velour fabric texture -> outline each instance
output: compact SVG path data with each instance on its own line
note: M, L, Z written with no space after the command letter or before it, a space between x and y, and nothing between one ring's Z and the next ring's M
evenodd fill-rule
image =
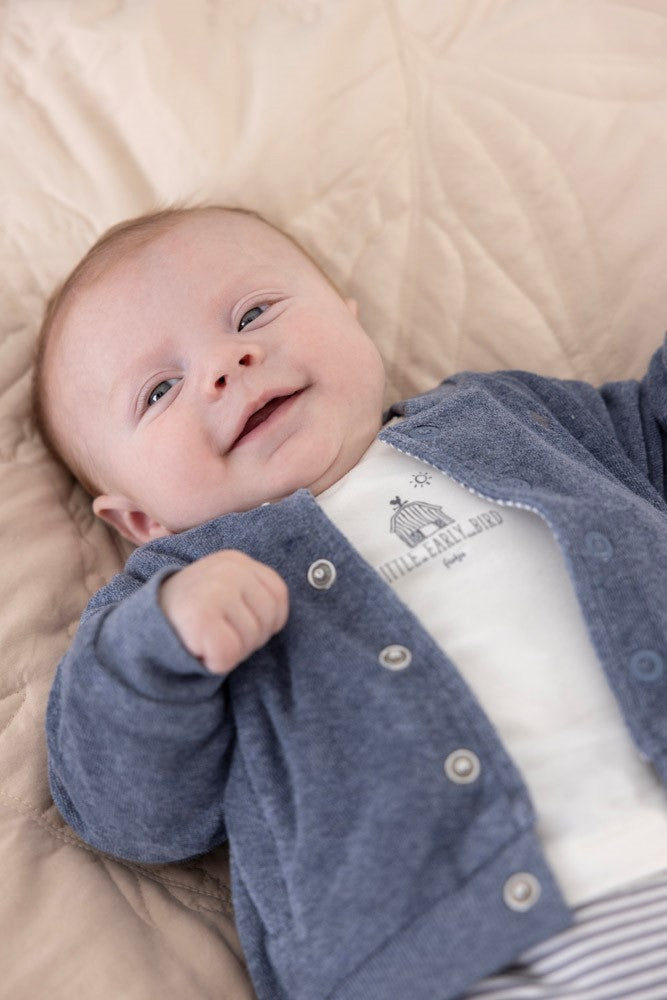
M51 789L63 815L88 843L113 854L145 862L178 860L207 852L229 835L235 914L253 983L261 1000L386 1000L387 994L418 1000L453 1000L487 973L500 970L530 946L565 928L571 918L540 849L528 789L495 732L453 664L380 576L339 533L308 489L243 513L232 513L140 548L88 605L73 644L58 670L46 715ZM667 588L667 497L663 429L667 421L667 338L642 382L614 382L598 392L587 383L546 379L530 373L463 374L405 404L405 419L382 432L382 439L484 496L535 510L550 525L563 551L593 642L638 749L667 783L665 712L667 701ZM158 603L157 586L166 575L227 546L276 568L290 589L290 616L285 628L225 679L208 672L177 640ZM506 886L521 871L541 885L536 904L518 912L504 904ZM480 775L470 784L447 781L443 763L463 748L479 753ZM330 588L314 588L310 571L324 556L337 571ZM399 650L412 657L400 670L386 669L388 655Z
M641 374L667 326L667 199L663 193L667 166L667 11L663 0L378 0L368 3L311 0L27 0L0 0L0 530L4 554L0 583L0 834L2 990L14 1000L84 996L89 1000L201 1000L253 1000L230 903L228 858L224 848L188 864L155 866L120 863L84 846L56 811L47 788L44 715L55 666L74 634L86 600L122 566L128 551L94 518L82 489L48 457L29 416L29 384L36 333L47 296L104 229L124 218L177 202L214 202L254 208L302 242L347 294L358 299L361 319L383 354L388 370L387 402L416 393L460 369L530 368L547 375L602 381Z

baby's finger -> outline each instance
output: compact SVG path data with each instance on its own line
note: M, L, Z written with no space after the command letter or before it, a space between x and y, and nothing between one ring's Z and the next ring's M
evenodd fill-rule
M286 600L284 596L277 598L273 592L258 579L251 589L244 592L242 596L245 607L256 624L258 634L262 636L265 643L273 635L283 627L287 617Z
M268 566L260 565L256 580L257 584L252 591L244 591L244 598L255 610L261 622L269 631L270 636L281 630L286 623L289 612L289 593L287 585L282 577Z
M240 659L245 659L266 642L270 635L250 605L241 598L225 608L223 615L224 619L240 639L241 653Z
M210 672L218 674L226 674L232 670L247 657L245 640L233 624L227 619L220 617L216 623L209 625L201 641L201 649L199 658L203 664Z

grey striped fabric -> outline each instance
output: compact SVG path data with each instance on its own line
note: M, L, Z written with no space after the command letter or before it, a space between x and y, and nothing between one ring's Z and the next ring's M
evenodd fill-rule
M571 1000L667 1000L667 870L649 879L574 909L574 926L523 953L517 963L500 974L483 979L464 1000L550 1000L560 998Z

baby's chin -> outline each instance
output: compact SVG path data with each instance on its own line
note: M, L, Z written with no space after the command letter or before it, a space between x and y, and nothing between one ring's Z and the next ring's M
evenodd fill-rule
M280 503L304 488L317 497L336 483L354 467L375 438L375 432L352 448L333 449L329 455L322 449L312 456L312 462L308 462L308 456L301 456L300 469L286 470L282 476L272 476L273 481L264 490L260 484L244 498L236 497L233 501L212 497L210 503L186 507L180 512L171 511L171 517L165 518L165 523L169 525L164 534L176 534L199 526L204 523L232 514L242 514L265 506Z

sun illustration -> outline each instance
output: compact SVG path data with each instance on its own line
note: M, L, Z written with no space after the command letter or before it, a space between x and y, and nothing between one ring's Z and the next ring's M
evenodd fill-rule
M412 476L410 481L414 488L422 487L427 486L431 483L432 478L430 474L423 472L425 473L418 473Z

